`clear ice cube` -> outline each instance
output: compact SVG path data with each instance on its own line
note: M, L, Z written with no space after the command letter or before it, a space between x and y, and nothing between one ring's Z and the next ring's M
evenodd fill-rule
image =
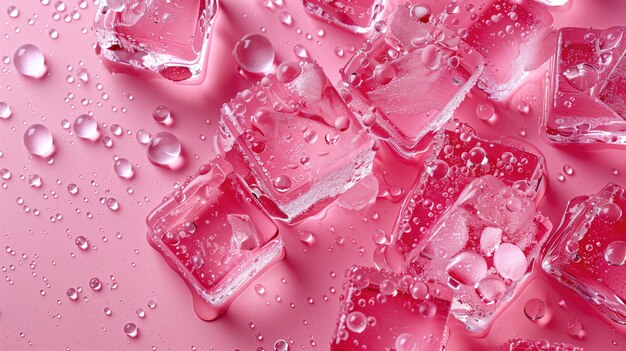
M423 171L417 183L405 199L395 225L394 236L395 246L403 255L421 245L428 230L457 199L466 186L476 179L484 175L493 175L509 185L526 192L528 197L534 197L537 203L543 196L543 182L544 162L542 157L509 142L486 139L479 136L466 124L458 124L454 130L445 130L436 137L431 150L425 161Z
M345 104L318 64L310 60L298 62L287 62L278 66L276 75L270 75L249 89L242 91L230 102L223 106L221 118L221 143L227 154L227 158L235 164L251 186L258 189L263 200L269 199L277 208L271 214L288 221L294 221L320 211L328 203L354 185L357 181L371 173L374 154L372 140L358 119Z
M430 139L426 137L437 131L452 115L481 74L484 63L480 54L458 38L452 31L430 22L422 23L423 17L415 14L410 6L400 5L390 13L382 30L373 34L361 47L342 70L342 95L352 109L361 116L363 122L379 138L388 141L402 156L409 157L425 147L421 141Z
M475 48L485 58L485 70L477 85L490 95L492 99L503 100L508 96L527 72L532 70L548 59L548 55L541 55L542 42L552 33L552 17L545 7L534 0L462 0L460 1L450 1L440 17L444 24L458 33L467 44Z
M605 143L626 144L626 104L626 39L624 39L626 27L612 27L605 30L567 27L559 29L556 54L551 63L551 80L547 87L548 91L545 111L546 135L553 141L563 143Z
M452 295L451 288L422 280L416 276L389 273L370 268L353 266L347 270L344 285L344 295L340 305L340 310L336 328L331 340L330 351L392 350L439 351L447 341L447 323Z
M543 260L543 269L566 286L577 292L617 323L626 324L626 282L624 278L626 274L626 217L622 215L626 206L626 198L623 188L611 182L597 194L579 197L571 200L566 209L561 226L552 237L549 248Z
M357 33L364 33L370 31L382 13L385 4L387 0L302 0L305 8L309 14L318 17L327 22Z
M453 288L454 298L451 308L451 314L464 323L472 330L484 330L500 305L511 298L517 285L531 271L531 263L538 254L552 227L551 222L537 211L533 198L534 194L508 186L501 180L491 175L484 175L469 184L454 203L426 233L426 241L408 254L405 269L425 279L433 279L441 284L446 284Z
M177 81L188 79L200 73L207 57L211 26L218 8L217 0L101 0L95 17L94 28L102 56L110 61L154 71L169 79Z
M197 174L187 179L184 184L155 209L150 214L147 219L148 229L147 237L150 244L161 253L169 265L180 275L191 290L195 301L196 312L201 318L209 320L216 318L225 311L232 301L259 273L281 259L284 255L283 244L278 232L278 228L260 206L256 199L228 164L221 159L211 164L202 166Z

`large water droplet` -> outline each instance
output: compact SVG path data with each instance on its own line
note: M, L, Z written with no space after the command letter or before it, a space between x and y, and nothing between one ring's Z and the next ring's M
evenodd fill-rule
M604 253L604 257L607 263L614 266L622 266L626 261L626 242L621 240L616 240L607 245Z
M132 163L128 160L124 158L118 158L114 163L114 169L116 174L120 177L125 179L129 179L133 177L134 173L132 165Z
M124 333L128 336L132 338L134 338L138 336L138 327L133 323L126 323L124 327Z
M46 157L51 155L54 152L53 137L51 133L48 128L40 124L34 124L28 128L24 134L23 141L24 139L24 144L29 152L34 155L42 157Z
M274 351L287 351L289 350L289 346L288 342L282 339L278 339L274 344Z
M414 335L410 333L402 333L396 338L395 343L395 351L419 351L419 347L420 343L419 339Z
M177 137L170 133L166 132L161 132L154 135L150 140L148 144L147 151L148 157L151 162L161 165L171 165L178 159L181 153L182 147Z
M274 61L275 55L274 49L270 41L265 36L258 34L250 34L245 36L235 44L233 51L233 55L238 64L246 71L253 73L262 73L270 69Z
M536 298L530 298L526 303L524 307L524 312L528 319L533 321L538 320L544 317L546 312L546 306L543 300Z
M355 311L348 314L346 321L346 325L348 329L354 332L359 333L363 332L367 325L367 318L363 312Z
M283 175L276 177L273 182L273 184L277 191L282 193L287 191L291 188L292 184L290 177Z
M14 54L13 61L18 72L23 75L34 78L40 78L46 74L47 70L43 53L39 48L31 44L26 44L19 47Z
M598 82L599 76L597 69L593 66L586 63L581 63L570 68L566 70L563 74L564 76L571 86L581 91L586 91L592 88Z
M7 103L3 102L0 102L0 118L5 119L7 119L11 117L12 113L12 111L10 107Z
M77 136L81 138L91 140L93 141L99 139L99 132L97 123L95 119L91 116L87 114L84 114L77 117L74 121L73 125L73 129Z

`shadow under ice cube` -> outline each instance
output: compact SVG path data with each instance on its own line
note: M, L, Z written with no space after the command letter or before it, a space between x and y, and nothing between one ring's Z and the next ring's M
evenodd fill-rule
M318 212L326 205L371 172L374 153L372 149L373 141L357 118L344 103L318 64L310 60L298 62L285 62L278 67L276 74L263 78L260 83L240 93L230 102L223 106L221 118L221 143L227 151L227 157L238 166L242 174L246 173L248 184L259 189L263 197L269 198L278 209L274 216L290 221L295 221Z
M371 268L353 266L347 270L344 285L344 295L341 302L339 315L335 332L332 337L330 351L399 350L439 351L447 340L447 323L452 295L450 288L426 281L412 275L402 275L384 272Z
M203 67L207 56L212 22L218 9L217 0L101 0L95 17L94 28L102 55L110 61L154 71L169 79L177 81L188 79L199 74Z
M560 143L603 143L626 144L626 60L626 27L614 27L604 30L568 27L559 29L556 54L551 63L550 82L547 86L548 91L544 114L547 138Z
M408 157L425 148L424 142L448 120L470 90L475 84L483 69L483 60L478 52L459 39L453 32L441 26L422 22L423 17L415 16L410 7L401 4L389 14L383 31L374 33L349 61L342 71L343 88L342 93L351 108L361 116L364 124L378 137L389 142L401 155Z
M283 243L278 233L278 229L237 175L230 170L228 164L221 161L208 165L204 165L196 175L187 179L183 185L152 212L147 218L148 230L147 238L151 245L162 254L166 261L183 279L192 291L196 313L203 319L212 320L224 313L235 297L260 273L284 256Z
M533 199L533 195L506 185L493 175L485 175L470 183L456 201L430 229L427 234L427 241L408 254L405 269L427 279L431 278L440 283L449 285L454 291L454 299L450 313L473 330L485 330L492 317L503 303L511 298L518 283L530 272L532 263L552 228L551 222L537 211Z
M553 235L543 263L543 269L568 287L577 292L617 323L626 324L626 252L626 218L622 212L626 207L626 198L623 188L611 182L597 194L578 197L570 201L566 209L561 226Z

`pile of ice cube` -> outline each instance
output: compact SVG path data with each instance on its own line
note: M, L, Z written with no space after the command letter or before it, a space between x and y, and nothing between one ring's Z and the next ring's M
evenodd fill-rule
M391 239L381 244L383 251L401 258L401 263L378 261L375 267L352 267L346 272L345 293L330 350L440 350L446 341L446 324L450 314L473 330L484 330L500 307L514 294L517 285L526 277L552 230L551 221L536 210L545 190L543 157L522 145L481 137L469 126L449 119L471 88L478 87L495 100L505 99L525 76L551 58L549 96L544 113L547 138L557 143L626 143L626 29L552 28L552 17L544 4L531 0L452 0L441 13L433 13L427 4L406 2L392 9L384 0L303 0L308 13L357 33L373 32L341 71L342 81L334 86L316 61L282 62L272 73L222 106L219 137L223 155L201 168L148 217L148 239L196 294L196 310L203 319L216 319L255 276L281 259L285 250L275 220L293 223L317 214L369 174L381 142L388 143L399 156L410 159L424 150L428 152L416 183L403 202ZM598 194L571 200L560 228L552 234L542 259L543 269L586 298L615 321L625 325L626 219L622 214L626 200L623 188L610 183ZM200 14L192 29L178 18L163 17L158 23L141 17L149 11L168 14L169 1L131 1L127 7L110 0L101 2L95 25L101 52L107 59L153 70L176 81L198 74L206 53L211 22L217 10L216 1L190 1L183 14ZM562 346L512 339L503 349L546 350ZM176 50L166 49L149 33L165 27ZM540 1L552 5L562 5L565 1Z

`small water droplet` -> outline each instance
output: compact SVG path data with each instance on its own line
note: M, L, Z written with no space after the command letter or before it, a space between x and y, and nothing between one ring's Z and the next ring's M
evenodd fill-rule
M76 184L72 183L71 183L67 185L67 190L70 194L75 195L78 193L78 186Z
M42 183L41 177L39 175L35 174L31 174L30 176L29 174L28 180L29 186L37 188L41 187Z
M622 266L626 261L626 242L621 240L617 240L608 244L605 250L604 254L604 258L607 263L613 266Z
M78 293L76 289L74 288L69 288L66 292L67 297L74 301L78 299Z
M7 119L11 117L12 113L12 111L10 107L7 103L3 102L0 102L0 118L5 119Z
M76 246L82 250L86 250L88 247L89 246L88 241L84 236L78 236L77 238L76 236L75 242Z
M546 312L546 306L543 300L536 298L530 298L526 303L524 307L524 312L528 319L535 321L540 319L544 317Z
M287 351L289 350L289 346L288 342L282 339L278 339L274 344L274 351Z
M95 277L94 277L89 280L89 284L90 288L96 291L98 291L102 288L102 284L99 278Z
M73 125L73 129L77 136L83 139L91 140L93 141L98 139L100 134L98 128L96 120L91 116L87 114L84 114L77 117L74 121Z
M113 211L117 211L119 209L119 205L118 201L114 198L110 197L112 198L107 198L107 200L105 202L106 206L111 210Z
M367 326L367 318L363 312L355 311L348 314L346 320L346 325L348 329L354 332L359 333L363 332Z
M487 103L485 104L479 104L476 108L476 114L479 119L484 121L488 121L495 117L495 110L492 104Z
M255 290L257 294L262 295L264 295L266 291L265 287L261 284L257 284L254 286L254 290Z
M273 184L277 191L283 193L287 191L291 188L292 182L290 178L290 177L283 175L276 177L273 182Z
M105 315L110 316L112 314L112 310L108 307L105 307L104 310Z
M283 24L287 26L291 26L293 23L293 19L291 15L287 11L283 11L279 13L279 21Z
M571 165L567 164L566 163L563 167L563 170L567 175L572 176L574 173L574 169Z
M169 126L173 124L173 121L172 114L169 108L163 105L160 105L155 108L153 112L153 119L158 123L164 125Z
M140 308L136 310L136 313L139 318L145 318L146 314L144 310Z
M11 18L15 18L19 16L19 10L16 6L12 5L9 5L7 8L7 13Z
M0 170L0 177L5 180L9 180L13 174L7 169L4 168Z

